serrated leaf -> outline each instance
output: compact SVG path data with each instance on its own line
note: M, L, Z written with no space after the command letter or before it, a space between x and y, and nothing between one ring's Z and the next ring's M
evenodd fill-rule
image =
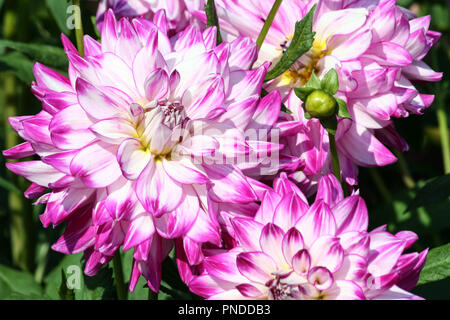
M337 120L335 116L332 116L332 117L321 119L320 120L320 121L322 125L327 131L330 134L334 135L336 134L337 126Z
M29 57L32 61L37 61L48 66L66 70L68 65L68 61L66 57L63 49L54 46L42 44L24 43L1 39L0 42L0 48L3 47L9 48L17 51Z
M67 9L71 4L72 6L72 1L52 0L46 0L46 4L53 16L57 24L61 31L67 35L71 32L67 26L67 20L68 16Z
M331 69L323 78L321 81L321 86L323 90L330 94L334 96L337 92L339 88L339 82L338 75L335 69Z
M317 89L310 87L297 87L293 89L297 97L304 102L305 102L309 94L310 94Z
M428 253L428 254L425 266L420 274L418 285L420 285L445 279L450 277L450 243L433 249Z
M338 110L337 115L341 118L346 118L351 119L351 116L348 110L346 102L344 100L337 98L334 99L337 101L338 106Z
M207 18L207 28L213 26L215 26L217 31L217 45L221 43L222 39L220 31L219 21L216 10L215 1L213 0L208 0L206 4L205 5L205 10Z
M20 52L12 52L2 56L0 56L0 71L7 71L12 72L21 80L28 85L34 80L34 76L32 71L33 63L32 61Z
M268 73L264 81L269 81L276 78L282 74L287 70L304 54L310 50L313 44L315 34L312 30L312 24L316 5L315 4L311 10L308 13L302 20L296 23L295 28L294 36L292 40L290 45L280 60Z
M418 191L416 196L410 204L405 212L416 209L420 207L438 203L442 202L446 200L450 197L450 174L446 174L448 175L441 176L435 179L428 183Z

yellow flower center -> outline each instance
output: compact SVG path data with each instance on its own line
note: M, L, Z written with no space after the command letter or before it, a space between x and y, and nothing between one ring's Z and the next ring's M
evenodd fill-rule
M316 39L315 38L312 48L286 71L281 75L281 83L285 85L298 86L303 86L307 83L311 76L314 70L317 74L320 70L318 63L322 58L330 53L329 50L326 50L326 40ZM292 38L293 37L288 37L285 43L281 45L283 52Z

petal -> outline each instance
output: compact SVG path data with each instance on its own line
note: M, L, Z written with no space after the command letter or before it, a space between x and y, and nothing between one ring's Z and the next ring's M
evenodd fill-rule
M162 165L161 161L151 161L138 177L136 188L136 195L146 210L158 216L176 209L182 200L183 190L181 186L170 178L166 173Z
M144 84L145 95L148 101L157 101L161 99L167 95L169 87L169 77L165 71L161 69L157 68L151 72L147 77Z
M50 166L46 164L41 161L27 161L23 162L5 163L7 168L16 174L25 178L30 181L39 185L48 187L52 183L64 177L64 174Z
M270 256L276 263L281 270L286 264L282 251L282 243L285 232L281 228L274 224L270 223L266 225L262 230L261 235L259 240L260 246L263 252Z
M299 251L293 256L291 264L293 269L298 275L305 276L307 275L310 269L311 265L311 258L307 250L303 249Z
M311 257L311 261L313 266L321 266L326 268L333 273L337 271L341 266L343 261L344 255L344 251L340 244L339 239L335 237L329 236L323 236L315 241L309 250Z
M305 245L310 246L318 238L322 236L329 235L334 235L336 231L336 223L332 213L328 206L321 200L314 203L307 212L307 213L300 218L295 226L301 233L305 242Z
M155 229L152 217L146 213L142 213L135 217L131 222L125 237L123 246L123 250L126 251L142 243L143 242L151 239L155 231Z
M150 161L151 161L151 153L145 150L143 150L141 142L138 139L130 138L123 141L120 146L117 152L117 160L119 164L123 174L127 179L132 180L136 180Z
M235 233L236 239L238 241L239 245L243 247L247 250L261 250L259 242L260 236L264 225L252 219L244 218L234 218L231 222L233 228Z
M314 285L314 287L318 290L327 290L333 285L334 281L332 273L326 268L322 267L313 267L308 273L307 279L310 284Z
M116 154L116 149L114 146L108 145L102 142L94 143L82 149L73 159L70 165L70 170L73 175L79 177L86 186L93 188L100 188L108 186L118 179L122 175L119 164L117 162L115 154Z
M357 195L349 196L335 205L332 210L334 214L336 220L337 228L337 234L354 231L366 232L368 225L368 214L366 205L364 201L361 197Z
M205 171L213 184L211 191L212 199L218 202L246 203L255 201L258 198L240 170L230 165L223 164L223 165L214 164L212 165L203 165Z
M285 261L289 264L293 263L293 258L298 252L304 248L304 242L303 238L301 234L297 229L293 228L290 228L286 233L283 238L282 243L282 250Z
M325 296L326 294L326 299L335 300L365 300L365 297L363 291L359 285L352 281L341 280L337 280L332 288L326 291Z
M273 222L285 230L287 230L294 226L301 216L307 213L308 207L304 201L295 193L292 192L288 194L285 194L277 206L273 214Z
M103 141L113 144L120 144L124 140L131 137L136 137L137 135L136 129L134 127L129 121L121 118L111 118L96 122L95 124L90 127L90 130L94 132L98 138L99 138Z
M164 169L169 176L175 181L181 184L204 184L210 182L207 176L192 164L189 160L183 158L177 161L170 161L163 158L163 165Z
M276 264L272 258L266 254L262 252L245 252L239 254L236 259L236 264L238 269L241 274L251 281L257 282L258 283L265 284L268 280L272 279L272 272L277 270Z

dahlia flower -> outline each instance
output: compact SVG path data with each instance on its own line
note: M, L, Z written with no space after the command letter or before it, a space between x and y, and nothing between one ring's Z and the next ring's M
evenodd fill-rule
M6 157L16 159L37 154L39 160L8 163L8 169L32 182L25 195L33 199L45 192L37 201L47 206L40 218L45 227L66 222L67 227L63 236L53 245L53 249L68 254L86 252L86 274L92 275L111 259L122 245L124 250L134 249L134 267L130 286L132 290L141 274L147 279L151 288L157 292L161 276L161 263L173 247L173 239L180 239L191 264L199 263L201 245L208 242L221 245L218 220L209 208L209 201L245 204L256 201L257 182L245 177L240 169L253 170L276 155L281 147L278 143L270 141L272 128L279 116L281 99L277 91L260 99L261 86L267 71L267 65L248 71L256 57L256 46L247 39L241 38L216 46L216 29L211 27L203 32L191 26L171 40L167 35L167 21L163 10L155 13L155 23L144 19L122 19L117 22L111 10L106 13L100 44L88 36L84 36L85 56L80 56L76 49L63 34L62 39L69 62L68 78L38 63L34 67L36 82L32 84L32 91L42 102L43 110L36 115L9 118L11 125L26 142L3 152ZM247 136L246 131L257 132L261 129L264 134ZM252 162L241 162L246 156Z
M433 45L438 41L440 34L429 29L430 16L417 18L409 11L396 5L396 0L354 0L344 1L322 0L293 0L283 1L259 53L256 66L269 61L274 65L278 62L293 38L295 23L303 18L313 6L317 5L313 21L314 40L312 48L302 56L283 74L266 85L267 90L279 90L293 115L284 115L284 119L297 120L305 125L300 137L290 139L291 153L304 160L307 170L293 174L292 178L305 185L315 185L322 174L330 172L328 135L315 120L307 120L302 112L301 101L294 95L290 95L292 87L301 87L305 85L314 71L321 78L333 67L338 73L340 85L337 96L347 102L352 120L343 119L338 123L337 144L342 173L348 184L356 184L357 166L382 166L395 162L396 158L386 146L393 147L401 151L409 149L407 144L396 132L391 119L406 117L410 114L420 114L433 103L434 96L419 93L411 81L440 81L442 73L435 72L422 60ZM244 1L228 0L217 0L216 4L221 28L225 37L246 36L256 40L274 1L254 0ZM203 22L206 18L205 13L198 10L192 13Z
M205 249L205 258L201 267L195 270L188 284L193 293L212 299L400 299L421 299L407 291L413 288L427 256L427 250L420 253L404 253L417 239L416 234L408 231L401 231L394 235L387 232L384 226L368 232L368 213L364 201L356 192L345 199L339 183L333 175L325 175L319 180L317 193L314 203L310 206L302 192L282 174L274 183L274 190L267 191L261 205L253 217L234 217L228 221L231 240L229 249Z
M169 29L176 31L181 31L192 21L192 17L187 9L194 10L198 10L203 9L203 3L199 0L136 0L132 1L124 0L101 0L99 4L96 17L97 19L98 28L102 29L103 22L105 18L105 14L108 9L112 9L117 18L124 17L139 17L144 16L149 19L153 19L155 13L160 10L165 10L166 15L168 22Z

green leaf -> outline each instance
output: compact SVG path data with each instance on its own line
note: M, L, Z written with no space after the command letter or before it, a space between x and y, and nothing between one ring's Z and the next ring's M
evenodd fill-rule
M72 287L68 289L73 289L76 300L90 300L113 299L115 296L115 290L113 286L113 281L112 270L108 267L103 267L94 277L86 276L83 272L84 267L81 262L83 255L81 254L77 254L73 255L65 255L57 267L52 270L45 278L44 281L46 285L45 292L51 299L58 300L59 298L59 291L61 284L61 268L65 272L68 282Z
M69 289L67 285L67 278L63 269L61 269L61 284L59 288L58 293L60 300L75 300L75 294L73 289Z
M321 119L320 120L320 121L322 125L327 131L329 133L333 135L337 134L336 133L337 127L337 120L335 116L332 116L332 117Z
M44 299L43 291L39 284L36 282L31 274L21 271L16 270L0 264L0 299Z
M34 76L32 70L33 66L33 62L28 58L24 55L19 52L12 52L2 56L0 56L0 71L8 71L12 72L21 80L27 84L30 84L34 80Z
M68 65L68 61L66 57L63 49L54 46L42 44L25 43L12 41L8 40L0 39L0 48L4 47L12 49L22 53L31 58L31 60L39 62L46 65L64 70L66 70Z
M71 32L67 26L67 21L68 17L67 8L71 5L72 5L71 1L55 0L46 0L46 4L53 16L61 31L67 35Z
M5 0L0 0L0 9L3 7L4 1Z
M312 30L312 26L313 18L316 7L316 4L302 20L296 23L295 28L294 36L290 45L287 49L281 59L268 73L264 81L269 81L276 78L282 74L287 70L304 54L310 50L313 44L315 34Z
M310 87L297 87L293 89L297 97L304 102L305 102L309 94L310 94L317 89Z
M339 84L338 75L335 69L331 69L323 78L321 81L321 86L323 90L330 94L334 96L337 92L339 88Z
M338 110L337 115L341 118L346 118L351 119L351 116L348 110L346 102L344 100L337 98L335 98L338 104Z
M450 174L446 174L448 175L441 176L435 179L428 183L418 191L416 196L410 204L405 212L421 207L442 202L446 200L450 197Z
M213 0L208 0L206 4L205 5L205 10L207 18L207 28L214 26L217 28L217 45L221 43L222 39L220 31L219 21L216 10L215 1Z
M322 89L322 85L320 80L317 76L314 71L313 71L310 78L305 86L305 87L312 88L316 90L320 90Z
M418 285L420 285L445 279L450 277L450 243L433 249L428 253L428 254L426 263L421 273L419 278Z

